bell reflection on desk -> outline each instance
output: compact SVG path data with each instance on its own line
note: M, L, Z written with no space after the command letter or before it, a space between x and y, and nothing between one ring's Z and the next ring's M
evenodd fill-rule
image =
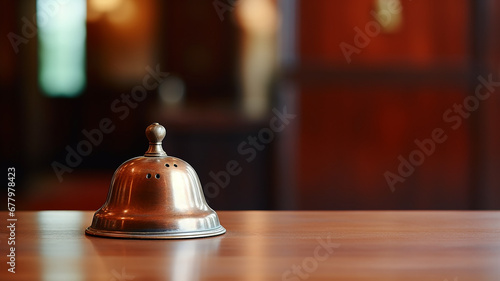
M215 237L203 239L192 239L172 241L159 241L137 240L133 241L120 239L111 240L88 237L87 241L92 244L93 248L98 256L103 257L117 257L113 259L102 258L99 263L99 267L105 266L104 272L109 272L109 279L104 280L112 280L112 276L118 274L122 276L125 274L130 278L137 277L137 280L153 280L155 276L161 276L170 275L169 280L183 281L184 280L198 280L208 272L210 267L214 266L215 259L213 257L218 255L220 244L222 237Z
M221 238L214 238L210 239L191 241L181 241L174 246L174 259L172 262L171 280L199 280L202 272L204 272L207 266L210 257L218 253Z

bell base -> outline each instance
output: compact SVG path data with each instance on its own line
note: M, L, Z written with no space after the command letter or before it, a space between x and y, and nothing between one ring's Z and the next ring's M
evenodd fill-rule
M169 231L159 232L135 232L115 231L99 230L89 227L84 231L88 235L110 238L138 239L182 239L198 238L214 236L225 234L226 230L224 227L220 226L218 228L200 231L182 232L173 232Z

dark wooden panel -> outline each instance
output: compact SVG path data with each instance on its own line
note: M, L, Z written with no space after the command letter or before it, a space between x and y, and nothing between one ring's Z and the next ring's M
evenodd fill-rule
M402 21L399 29L391 32L369 32L373 26L381 27L374 17L377 1L336 1L321 0L317 1L299 1L299 64L288 76L299 90L298 154L296 160L297 203L300 209L455 209L471 208L475 204L470 187L474 178L471 157L474 152L471 134L472 118L458 118L453 108L454 104L462 104L466 96L471 93L471 84L477 83L474 70L470 68L471 48L471 3L465 0L455 1L392 1L402 3ZM399 176L398 167L401 162L420 151L415 141L431 138L433 130L441 128L447 139L437 146L410 175L401 177L392 190L385 177L387 171ZM359 49L347 60L339 44L349 44ZM452 112L446 119L442 116L450 108ZM366 39L363 47L354 41Z
M347 65L348 63L339 45L344 42L358 48L360 52L351 56L351 64L370 66L393 64L424 67L438 63L444 63L456 65L463 65L467 63L468 46L469 14L469 2L465 0L456 0L434 1L430 0L416 1L401 0L402 10L402 21L401 28L397 31L389 33L367 33L366 28L376 22L371 12L375 10L375 0L341 1L318 0L316 1L299 1L299 51L301 62L316 61L331 64ZM356 44L355 37L358 33L354 28L359 28L367 38L367 44Z
M299 207L303 209L410 209L414 208L445 209L460 209L469 207L469 163L470 144L468 138L468 119L459 118L462 124L457 126L457 114L453 113L444 118L443 114L456 103L461 104L465 96L461 90L452 88L436 90L428 87L416 87L412 89L372 85L371 87L341 86L313 87L302 88L300 98L299 153L297 163L297 175ZM387 170L399 176L398 167L402 161L398 159L399 155L410 162L409 157L415 150L423 151L416 145L415 140L421 141L432 137L432 131L441 127L448 138L441 144L436 144L434 151L425 157L421 166L417 166L412 174L394 185L396 191L392 192L384 176Z

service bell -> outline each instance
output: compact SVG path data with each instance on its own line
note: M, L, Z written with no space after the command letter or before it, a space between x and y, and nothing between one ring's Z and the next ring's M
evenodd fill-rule
M166 134L165 128L156 122L146 128L146 135L149 140L149 147L144 156L133 158L123 163L115 172L112 179L107 199L103 206L95 212L91 226L86 229L86 234L98 236L122 238L155 239L175 239L204 237L224 234L226 230L221 226L216 212L209 207L205 199L199 179L194 169L186 162L178 158L167 155L162 147L162 141Z

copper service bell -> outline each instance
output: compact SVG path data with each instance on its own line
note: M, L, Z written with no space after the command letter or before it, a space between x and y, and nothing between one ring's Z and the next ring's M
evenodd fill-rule
M175 239L204 237L224 234L226 230L221 226L216 212L209 207L205 199L199 179L194 169L186 162L178 158L166 155L162 147L162 141L166 134L165 128L156 122L146 128L146 135L149 140L149 147L144 156L133 158L123 163L115 172L112 179L107 199L103 206L95 212L91 226L86 229L86 234L98 236L122 238L155 239Z

